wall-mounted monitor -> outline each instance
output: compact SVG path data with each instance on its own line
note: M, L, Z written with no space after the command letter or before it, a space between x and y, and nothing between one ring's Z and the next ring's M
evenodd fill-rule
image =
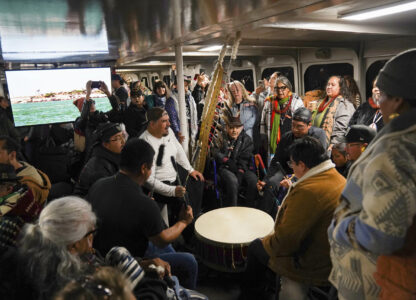
M97 81L104 81L111 92L111 71L109 67L104 68L86 68L64 69L30 70L21 70L5 71L15 125L16 127L46 124L72 122L81 114L73 104L74 100L85 96L86 92L86 84L88 80ZM108 99L104 93L97 89L93 89L91 96L96 102L96 110L107 111L112 109Z

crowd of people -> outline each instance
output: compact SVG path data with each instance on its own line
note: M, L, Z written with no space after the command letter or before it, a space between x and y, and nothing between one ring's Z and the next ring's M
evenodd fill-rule
M178 241L188 249L193 249L195 220L205 209L204 196L212 181L221 196L217 206L247 206L263 210L275 219L275 230L266 237L254 240L248 248L247 267L242 278L240 299L268 299L278 292L280 299L306 299L312 288L337 289L338 299L414 299L416 295L416 246L414 241L416 206L415 154L416 150L415 121L416 89L407 75L416 70L416 50L409 50L388 61L373 83L372 97L363 102L353 77L333 75L328 80L324 94L311 105L295 93L288 78L276 72L251 94L240 81L233 80L225 86L218 126L220 130L206 160L215 165L214 174L195 170L181 143L189 140L190 155L196 152L196 142L209 82L207 75L196 76L194 87L190 77L184 76L186 116L189 136L184 137L179 118L177 80L169 88L163 80L155 82L150 92L138 81L125 86L120 75L112 74L112 93L105 83L86 82L86 96L73 102L81 114L72 125L50 125L19 132L14 126L7 99L0 97L0 262L1 299L74 299L92 293L106 299L113 294L125 299L153 297L157 299L181 299L182 293L199 299L207 298L197 292L198 263L193 253L176 251L173 244ZM111 110L107 112L98 111L90 95L93 88L99 88L109 99ZM278 280L270 283L270 274Z

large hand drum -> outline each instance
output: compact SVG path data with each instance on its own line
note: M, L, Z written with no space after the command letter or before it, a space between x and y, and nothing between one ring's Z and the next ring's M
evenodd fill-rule
M195 230L196 236L201 243L198 243L197 252L203 263L217 270L229 272L240 272L244 271L247 255L247 250L248 246L254 239L264 237L273 231L274 223L273 219L267 214L260 210L246 207L228 207L214 210L206 213L199 217L195 223Z

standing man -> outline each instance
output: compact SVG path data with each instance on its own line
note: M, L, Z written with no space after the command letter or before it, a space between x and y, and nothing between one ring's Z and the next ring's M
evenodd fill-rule
M107 253L113 246L122 246L128 249L134 257L143 257L150 241L155 245L161 248L165 247L177 239L182 232L193 220L193 215L191 206L183 207L180 212L178 221L170 227L165 229L158 206L153 200L144 194L141 187L148 179L152 172L153 157L155 153L151 146L143 140L135 138L127 142L121 154L120 171L113 176L104 178L96 182L91 188L88 195L88 199L101 222L97 236L94 241L94 246L102 253ZM197 263L193 255L186 253L178 253L174 252L157 255L162 259L168 262L172 268L172 273L177 275L184 286L191 289L195 288L197 273Z
M201 185L202 192L202 181L205 179L201 173L193 169L182 147L179 143L170 127L169 116L167 112L161 107L154 107L148 111L147 116L149 124L146 131L139 137L151 145L156 154L153 162L152 173L145 184L148 189L155 192L154 197L161 208L167 203L170 216L169 222L174 221L182 205L186 191L185 187L179 184L178 179L178 164L188 173L188 175ZM189 203L193 208L195 215L199 214L201 207L201 197L193 197ZM160 161L158 162L158 156Z
M331 268L327 230L333 214L346 181L344 177L335 170L335 166L327 156L326 150L318 140L312 137L307 136L296 141L289 147L290 159L290 164L298 181L292 184L277 214L274 232L262 239L256 239L249 245L247 267L244 276L242 288L243 299L265 299L265 295L260 294L264 291L266 270L270 269L281 278L281 288L279 294L279 300L289 300L306 299L309 287L329 285L328 278Z
M276 152L271 162L266 176L263 181L258 181L257 186L258 190L264 192L263 199L260 199L259 208L274 217L277 211L276 199L278 195L280 184L284 174L282 174L281 169L282 168L286 174L292 174L293 170L287 164L290 158L289 147L298 139L307 136L313 137L319 140L324 148L327 148L325 133L322 129L311 126L312 113L306 107L300 107L294 112L291 127L291 131L286 132L282 137L277 147ZM279 163L281 168L278 167Z

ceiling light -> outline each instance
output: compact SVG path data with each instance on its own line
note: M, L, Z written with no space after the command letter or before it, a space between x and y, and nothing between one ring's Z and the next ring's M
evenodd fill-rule
M204 48L199 49L198 51L208 52L211 51L216 51L221 49L223 47L220 45L211 45L213 46L209 46Z
M416 1L380 7L371 9L357 12L349 13L340 16L340 19L357 21L366 20L383 16L404 12L411 10L416 9Z

